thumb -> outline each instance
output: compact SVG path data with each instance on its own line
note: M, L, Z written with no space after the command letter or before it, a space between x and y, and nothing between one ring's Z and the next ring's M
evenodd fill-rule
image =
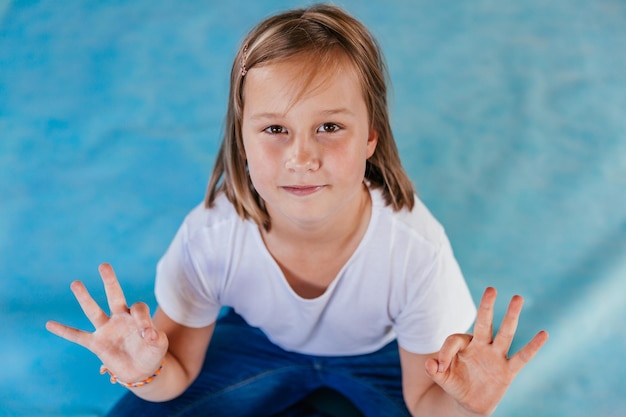
M141 330L141 337L147 342L152 345L157 345L159 342L160 334L158 330L156 328L152 327L146 327Z
M153 349L157 351L167 350L169 343L168 338L165 332L161 331L156 328L152 326L153 327L148 327L141 330L141 336L148 344Z
M443 370L443 364L436 359L430 357L425 363L425 370L427 375L438 385L443 386L449 374L448 370Z
M438 370L439 366L439 362L435 358L431 358L425 361L425 369L428 376L435 381L439 374Z
M429 358L425 363L425 371L430 378L439 385L442 385L446 380L448 376L451 364L459 352L468 346L472 339L472 335L462 334L453 334L447 338L437 355L437 358Z
M130 315L132 316L139 331L141 338L150 345L157 346L163 343L162 339L166 337L164 333L155 328L150 315L149 307L144 302L139 302L130 307Z
M436 365L436 373L444 373L449 370L450 365L459 352L465 349L469 345L472 340L472 336L467 334L453 334L448 337L444 343L437 356ZM433 366L431 362L430 367Z

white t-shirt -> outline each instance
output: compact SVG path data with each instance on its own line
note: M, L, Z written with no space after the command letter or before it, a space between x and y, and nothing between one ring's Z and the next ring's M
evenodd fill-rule
M372 212L367 231L356 250L324 293L316 299L303 299L292 290L280 268L266 248L257 225L249 220L242 220L225 196L220 196L212 209L200 205L190 212L157 267L156 297L161 309L174 321L189 327L204 327L215 321L222 306L230 306L252 326L260 328L272 342L286 350L315 355L354 355L374 352L396 338L400 346L409 351L424 354L438 351L448 335L467 331L474 320L476 309L467 286L456 261L444 230L418 198L413 211L404 210L397 212L385 204L380 190L371 189Z

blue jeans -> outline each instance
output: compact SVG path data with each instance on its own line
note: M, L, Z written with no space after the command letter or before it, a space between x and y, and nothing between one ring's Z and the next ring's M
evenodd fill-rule
M173 400L160 403L146 402L128 392L110 412L108 416L208 416L249 417L278 416L286 417L323 415L303 399L320 388L331 389L345 396L367 417L405 417L410 415L403 401L398 346L394 341L373 354L335 357L305 355L286 351L271 343L259 329L251 327L239 316L232 312L218 320L201 373L192 385L180 396Z

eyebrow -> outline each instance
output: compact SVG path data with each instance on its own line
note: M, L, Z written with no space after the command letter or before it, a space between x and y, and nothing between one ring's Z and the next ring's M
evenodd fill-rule
M261 113L250 115L250 119L254 120L273 119L285 117L285 113L267 112ZM351 116L354 116L354 112L344 107L345 108L330 109L319 112L320 115L325 116L331 116L339 114L343 114Z

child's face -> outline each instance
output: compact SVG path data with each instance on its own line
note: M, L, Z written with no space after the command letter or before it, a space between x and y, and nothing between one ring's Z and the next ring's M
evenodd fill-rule
M315 225L347 215L352 215L363 199L363 183L366 161L374 152L378 136L370 127L367 109L357 75L350 65L340 65L336 73L317 76L302 93L301 88L306 72L308 62L293 60L253 68L247 73L244 88L244 105L242 127L243 139L251 180L256 190L264 200L273 225L284 220L303 226Z

